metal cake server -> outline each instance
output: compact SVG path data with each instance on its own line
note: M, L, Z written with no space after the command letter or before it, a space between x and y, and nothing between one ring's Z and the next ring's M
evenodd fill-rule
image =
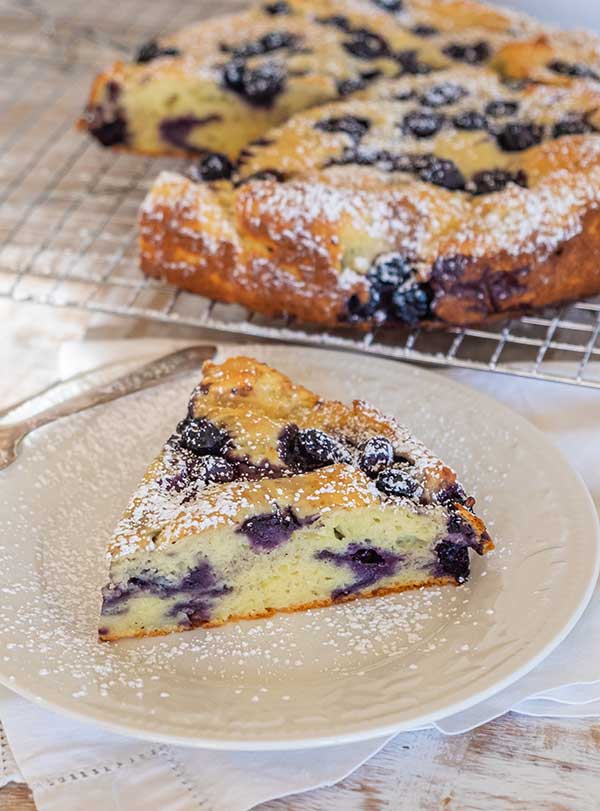
M43 410L24 420L0 426L0 470L8 467L17 457L20 441L32 431L55 420L72 415L87 409L156 385L184 372L198 367L204 361L214 357L218 348L213 345L202 345L181 349L152 361L105 384L94 386L81 393L66 399Z

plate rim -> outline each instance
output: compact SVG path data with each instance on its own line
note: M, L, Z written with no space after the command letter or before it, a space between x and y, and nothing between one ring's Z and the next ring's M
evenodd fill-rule
M511 418L521 423L557 456L576 483L587 509L590 520L590 530L594 530L594 565L590 568L586 586L568 620L541 649L519 668L485 688L460 701L446 705L443 709L416 716L411 720L399 721L377 726L358 724L354 731L308 737L287 737L283 739L242 739L210 737L204 738L198 735L183 735L146 729L106 718L91 705L84 705L86 712L38 695L32 690L16 683L13 676L5 676L0 663L0 684L37 705L84 723L93 723L106 730L138 739L167 744L224 751L288 751L327 747L355 742L372 740L421 727L466 710L488 699L515 683L546 659L564 640L574 628L583 614L594 592L600 571L600 517L584 480L566 458L561 449L552 442L544 432L523 416L485 392L451 378L444 378L444 384L463 392L475 392L478 398L491 403ZM295 348L293 344L222 344L217 344L219 351L236 352L243 354L289 350ZM435 371L400 361L378 358L378 363L403 367L420 378L441 380ZM306 348L313 355L348 356L353 354L338 350ZM11 473L9 468L0 472L0 482ZM116 358L113 366L132 360Z

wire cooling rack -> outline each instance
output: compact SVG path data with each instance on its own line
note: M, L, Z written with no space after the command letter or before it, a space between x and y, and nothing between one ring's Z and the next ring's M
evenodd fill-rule
M339 348L423 363L480 369L600 388L600 357L600 299L577 303L494 326L432 333L383 330L367 334L299 327L287 321L267 319L235 306L215 303L143 277L137 266L135 221L138 205L159 169L181 167L175 159L147 159L103 150L74 130L73 124L82 107L95 70L161 30L181 26L203 14L223 10L223 2L203 1L200 13L196 1L149 3L138 0L97 0L92 4L80 4L79 0L53 0L39 7L31 0L0 0L0 29L6 33L0 57L0 235L0 297L200 327L263 338ZM229 1L228 8L244 5Z

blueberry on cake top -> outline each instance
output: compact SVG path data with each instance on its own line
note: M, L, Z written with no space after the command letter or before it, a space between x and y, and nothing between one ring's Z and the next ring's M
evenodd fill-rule
M482 554L494 548L482 522L473 513L474 499L466 494L453 473L404 428L361 400L349 406L322 399L268 366L246 357L234 357L221 364L205 363L201 382L192 395L188 411L147 472L117 528L109 547L110 579L104 590L99 635L104 640L159 634L269 615L278 611L294 611L426 586L464 583L469 576L469 550Z
M198 154L217 151L234 160L245 145L300 110L352 94L383 76L418 75L455 63L484 64L518 32L526 36L531 26L524 18L464 0L449 2L387 2L376 0L292 0L284 4L260 3L244 12L208 20L141 45L134 62L118 62L95 79L81 124L104 146L118 147L148 154Z
M600 292L600 165L600 86L586 78L563 85L508 86L490 69L464 65L427 74L381 81L347 99L301 112L243 151L234 172L212 183L169 173L160 174L142 206L140 236L142 269L147 273L215 299L238 303L268 315L285 315L330 326L357 325L366 328L388 324L415 326L466 325Z

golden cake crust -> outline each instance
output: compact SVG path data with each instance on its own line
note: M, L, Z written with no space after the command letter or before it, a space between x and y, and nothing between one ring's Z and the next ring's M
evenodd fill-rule
M442 577L433 577L416 585L399 585L391 587L378 588L366 593L352 594L334 601L333 599L319 600L291 607L274 609L258 613L232 616L222 621L192 621L188 627L180 627L172 626L167 629L159 630L132 632L128 635L107 633L99 634L99 640L103 642L117 641L118 639L152 637L164 636L174 632L181 632L198 628L215 628L231 622L268 618L280 613L296 613L335 605L360 599L370 599L400 593L438 586L452 585L457 586L456 578L446 576Z
M190 180L165 176L161 181L171 187L166 191L158 180L152 193L161 199L149 210L142 210L140 221L140 263L145 274L217 301L240 304L249 309L272 317L291 316L297 321L339 327L349 324L341 317L348 300L353 294L368 298L368 289L361 280L340 287L338 278L323 264L315 264L303 278L301 266L296 272L281 272L282 265L291 265L298 257L283 246L271 260L239 262L239 247L242 241L237 233L216 247L207 240L206 220L201 213L197 218L192 210L205 211L202 201L191 200L189 206ZM462 326L511 317L536 309L595 295L600 292L600 214L594 203L571 223L576 235L556 239L550 248L543 246L537 250L501 251L472 257L448 242L450 252L439 257L466 257L457 274L446 278L441 270L434 317L421 323L425 327ZM351 325L368 329L378 324L367 319ZM494 294L493 286L498 281L500 294ZM169 196L176 200L171 208L167 201ZM267 221L262 228L266 234L270 225ZM324 225L322 231L335 231ZM167 229L160 224L169 221Z

